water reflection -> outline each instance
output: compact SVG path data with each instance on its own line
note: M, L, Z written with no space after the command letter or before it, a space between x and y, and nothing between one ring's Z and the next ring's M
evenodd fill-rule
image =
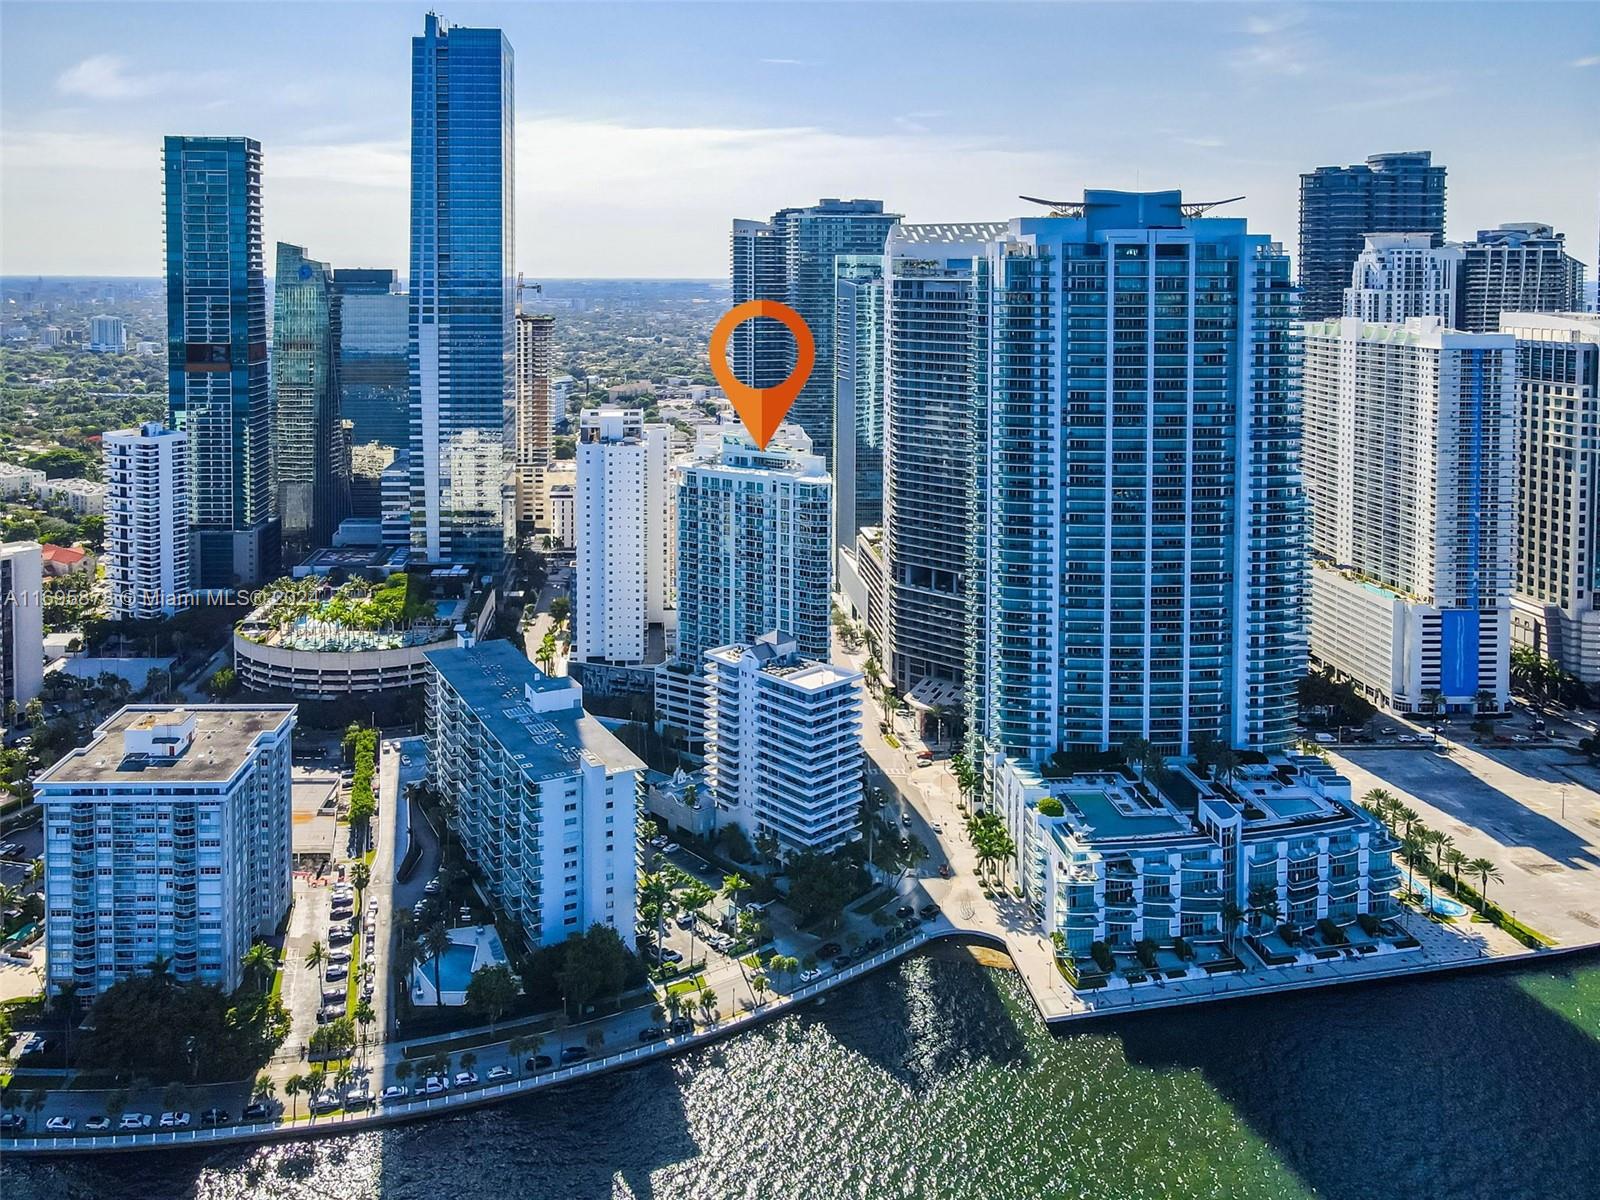
M766 1027L697 1054L460 1117L296 1146L214 1154L4 1166L6 1200L90 1196L566 1200L608 1197L779 1200L1098 1198L1149 1200L1182 1197L1600 1196L1600 1031L1595 1022L1600 962L1570 972L1462 977L1300 995L1148 1015L1054 1037L1038 1024L1015 976L965 963L918 958Z

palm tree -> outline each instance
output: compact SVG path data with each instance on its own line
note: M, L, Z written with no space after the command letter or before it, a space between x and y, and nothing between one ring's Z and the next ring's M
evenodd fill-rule
M1445 851L1443 858L1444 862L1449 868L1455 885L1454 891L1459 892L1461 874L1470 861L1467 855L1458 848L1452 847Z
M247 977L256 981L258 991L264 993L268 991L277 966L276 955L271 946L263 941L254 941L240 961Z
M31 1127L36 1131L37 1114L47 1105L49 1094L45 1089L33 1089L27 1093L23 1106L30 1115L31 1119Z
M364 912L363 901L365 889L369 886L371 879L371 867L364 861L358 861L350 868L350 880L357 893L357 899L356 908L358 913Z
M277 1090L276 1083L270 1076L263 1074L256 1079L252 1089L251 1097L253 1101L264 1103L274 1100Z
M1453 838L1442 831L1429 829L1423 836L1424 842L1433 849L1435 872L1436 876L1441 870L1441 860L1445 851L1453 847Z
M305 1086L307 1093L312 1097L311 1114L313 1124L316 1117L316 1099L322 1091L327 1075L326 1069L321 1066L314 1066L307 1073L305 1077Z
M172 958L158 953L147 965L147 970L152 976L167 982L172 982L171 970Z
M442 1006L442 991L440 979L440 969L443 955L452 943L447 929L442 921L436 921L424 934L422 940L422 948L431 956L436 1006Z
M118 1123L121 1117L126 1110L130 1095L126 1089L118 1089L108 1093L103 1106L105 1114L113 1124Z
M723 898L728 904L728 912L730 916L736 911L738 894L751 886L748 880L738 873L734 872L725 876L720 893Z
M1246 918L1247 912L1235 902L1230 900L1222 906L1221 915L1224 928L1225 944L1231 953L1238 925Z
M1396 800L1394 794L1383 788L1373 788L1363 795L1362 805L1382 820L1386 820L1390 805Z
M683 1007L683 993L668 990L665 1000L665 1005L669 1018L669 1023L678 1019Z
M413 1076L414 1068L410 1060L403 1059L396 1065L394 1073L397 1083L403 1085Z
M323 972L328 960L328 955L325 945L319 940L315 940L310 947L305 956L304 963L307 967L317 970L319 974L319 991L324 981Z
M1401 826L1400 831L1403 842L1413 827L1421 823L1420 814L1414 809L1400 802L1391 809L1396 824Z
M459 1061L460 1066L462 1070L470 1072L477 1062L477 1055L473 1052L469 1051L462 1054Z
M703 988L698 995L698 1004L706 1025L714 1022L718 999L715 991L709 988Z
M290 1098L292 1103L291 1122L297 1120L298 1097L305 1092L307 1081L304 1075L296 1073L290 1075L284 1085L284 1094Z
M664 924L668 918L673 901L673 893L671 885L667 878L659 873L649 873L641 879L639 887L640 910L648 910L653 906L656 916L656 945L658 950L664 945Z
M361 1031L362 1066L366 1065L366 1051L368 1040L368 1030L376 1021L376 1014L370 1003L364 999L360 999L357 1004L354 1013L354 1018Z
M1494 863L1486 858L1479 857L1471 860L1467 865L1466 869L1469 874L1477 876L1480 882L1479 892L1480 896L1479 911L1483 912L1487 904L1487 887L1490 881L1500 882L1502 877Z
M769 981L763 973L757 972L749 981L750 985L758 1006L764 1004L766 995L769 989Z
M696 880L679 897L678 902L685 911L695 917L715 897L715 893L706 885ZM691 924L691 952L688 962L689 967L693 968L698 925L697 921Z

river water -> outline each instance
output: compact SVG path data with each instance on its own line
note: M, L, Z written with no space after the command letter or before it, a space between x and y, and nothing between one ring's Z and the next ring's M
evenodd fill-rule
M944 954L915 957L764 1027L683 1057L458 1117L291 1146L4 1165L0 1188L7 1200L207 1197L325 1200L580 1200L629 1197L663 1200L1014 1200L1333 1197L1350 1200L1600 1197L1600 956L1548 970L1453 976L1330 990L1142 1015L1055 1035L1039 1024L1017 976Z

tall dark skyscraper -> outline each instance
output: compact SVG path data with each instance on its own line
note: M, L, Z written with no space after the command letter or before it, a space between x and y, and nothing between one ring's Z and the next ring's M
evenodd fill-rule
M168 319L169 425L189 434L194 580L198 589L220 589L275 578L280 568L280 530L276 519L271 441L273 433L262 232L260 144L249 138L168 136L164 142L165 248Z
M427 561L498 566L504 558L515 420L513 63L510 44L499 29L452 28L430 12L423 35L413 39L410 274L412 550Z
M768 223L735 220L732 237L732 289L735 304L752 299L776 299L788 304L805 319L816 345L815 365L787 418L801 426L812 439L814 450L831 465L834 455L834 384L835 260L839 255L882 254L890 229L901 219L899 214L884 212L881 200L843 200L827 198L810 207L779 210ZM749 321L731 342L731 362L740 379L751 386L767 387L786 379L794 363L794 341L772 321Z
M1351 273L1367 233L1424 231L1442 239L1445 227L1445 167L1432 165L1430 151L1372 155L1364 165L1319 168L1301 175L1299 270L1302 318L1321 321L1342 315L1343 290L1351 284Z
M395 269L334 269L332 286L340 301L339 374L341 416L352 424L351 444L377 443L403 453L409 445L408 297L398 291Z
M279 242L276 256L272 372L275 431L274 450L278 513L285 541L304 547L330 545L335 526L348 513L349 451L341 418L339 376L340 298L332 286L332 273L327 264L308 258L305 248Z

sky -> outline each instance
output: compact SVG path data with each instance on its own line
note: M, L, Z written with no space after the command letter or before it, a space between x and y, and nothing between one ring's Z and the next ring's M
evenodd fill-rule
M503 27L516 59L517 265L530 277L726 277L729 222L828 196L879 198L910 221L999 220L1033 211L1018 194L1075 199L1086 187L1181 188L1189 199L1247 198L1229 209L1294 250L1299 172L1387 151L1429 149L1448 169L1448 236L1511 221L1546 220L1567 233L1569 251L1594 264L1600 206L1600 5L1589 3L1248 4L453 3L437 0L451 24ZM262 143L268 269L276 240L295 242L336 266L406 267L410 37L421 32L425 4L236 2L82 4L6 0L0 7L0 274L158 275L161 269L160 145L163 134L249 135Z

